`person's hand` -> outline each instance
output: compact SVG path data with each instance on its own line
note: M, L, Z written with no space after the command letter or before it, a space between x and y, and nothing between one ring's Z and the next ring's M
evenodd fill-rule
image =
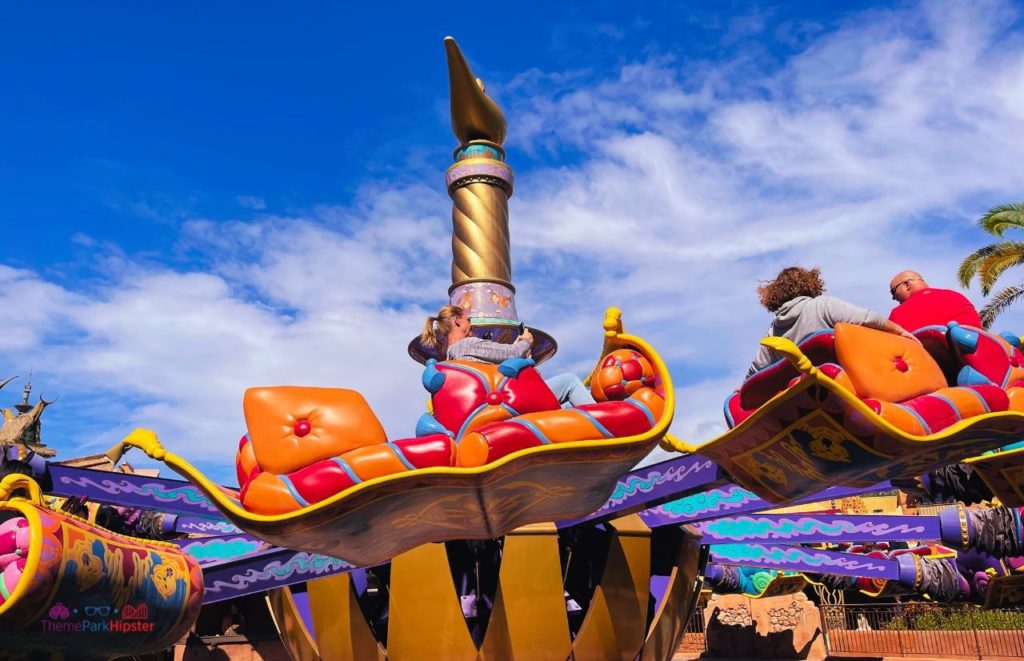
M921 340L916 336L909 332L904 329L901 329L900 336L908 339L912 340L918 344L921 344Z
M527 340L531 346L534 342L534 338L529 328L524 328L523 332L518 336L517 341L523 339Z

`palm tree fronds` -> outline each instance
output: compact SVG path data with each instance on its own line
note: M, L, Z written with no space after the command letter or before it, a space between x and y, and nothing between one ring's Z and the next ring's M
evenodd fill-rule
M1024 263L1024 242L1016 241L1003 241L989 246L993 249L989 255L983 259L978 267L978 277L981 284L982 293L987 296L991 291L1000 275L1010 267Z
M969 288L971 281L977 273L982 262L995 252L997 244L992 244L979 249L964 259L958 270L957 276L960 283L964 288Z
M1011 203L994 207L978 220L978 224L983 230L996 236L1003 236L1004 232L1011 228L1024 229L1024 203Z
M1005 288L996 294L984 307L980 313L981 319L984 327L988 329L998 315L1004 311L1010 306L1019 298L1024 295L1024 284Z

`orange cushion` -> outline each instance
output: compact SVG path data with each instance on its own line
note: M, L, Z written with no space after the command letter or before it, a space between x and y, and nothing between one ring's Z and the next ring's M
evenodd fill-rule
M940 366L919 343L893 334L857 325L840 323L835 327L835 348L838 361L850 378L858 395L890 402L900 402L947 387L946 381Z
M243 400L243 409L253 451L259 467L264 471L280 474L285 474L324 459L342 454L353 448L387 442L385 431L366 401L358 392L344 389L288 386L253 388L246 390Z
M1024 387L1011 387L1006 390L1008 396L1009 404L1008 410L1013 411L1020 411L1024 412Z

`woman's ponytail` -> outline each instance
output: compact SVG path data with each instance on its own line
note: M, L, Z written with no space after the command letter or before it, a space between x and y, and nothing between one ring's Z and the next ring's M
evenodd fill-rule
M439 352L447 343L449 334L454 327L454 320L466 315L465 310L456 306L449 305L441 307L436 316L429 316L425 322L420 338L420 345Z
M434 325L438 318L433 316L428 316L424 325L420 338L421 345L435 350L439 347L440 342L437 338Z

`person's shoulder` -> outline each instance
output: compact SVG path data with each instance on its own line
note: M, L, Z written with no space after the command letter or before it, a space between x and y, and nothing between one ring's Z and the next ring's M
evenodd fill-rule
M826 294L822 294L809 300L808 304L824 307L837 306L851 306L855 305L843 299Z
M474 336L468 336L451 345L447 348L446 353L449 359L456 359L464 355L472 347L479 343L480 339Z
M956 290L937 288L929 288L912 295L900 305L909 307L922 305L930 307L937 306L964 305L970 305L973 309L973 303L962 293Z
M961 292L955 290L939 288L929 288L920 293L936 296L940 296L967 300L966 296Z

